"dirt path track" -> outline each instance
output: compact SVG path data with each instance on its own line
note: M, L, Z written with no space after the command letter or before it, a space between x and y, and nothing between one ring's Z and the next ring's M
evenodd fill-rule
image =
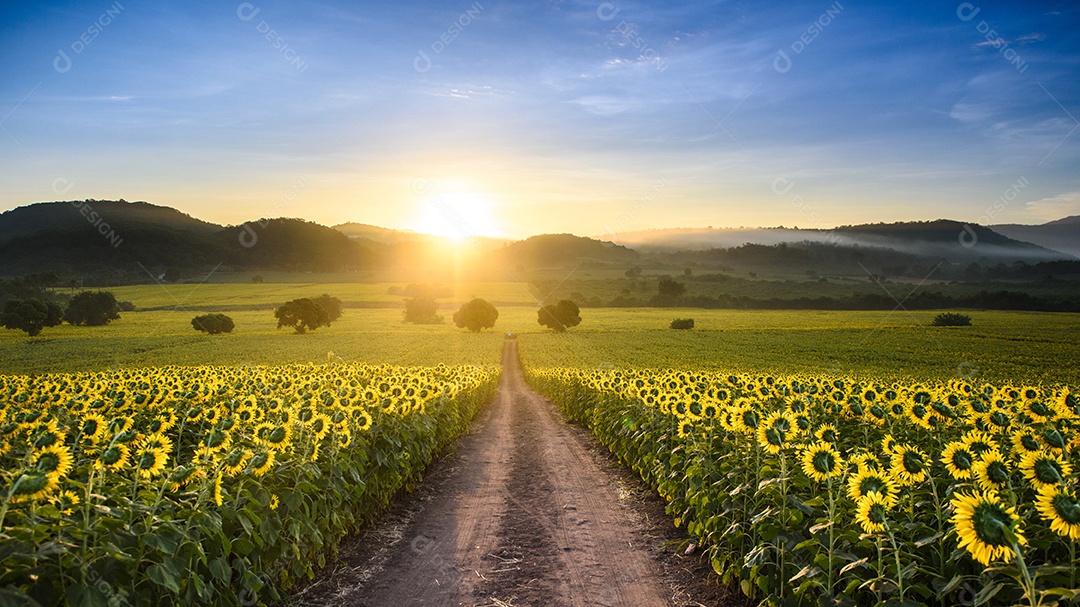
M622 606L653 607L703 603L672 598L680 593L655 550L667 540L655 527L671 527L666 520L647 520L650 514L642 510L640 489L627 488L626 477L599 452L588 433L565 422L550 404L524 384L515 341L507 340L503 354L503 373L497 397L478 417L472 433L461 440L455 454L435 464L419 490L376 529L344 549L339 561L291 602L297 605L338 605L410 607L414 605L548 607Z

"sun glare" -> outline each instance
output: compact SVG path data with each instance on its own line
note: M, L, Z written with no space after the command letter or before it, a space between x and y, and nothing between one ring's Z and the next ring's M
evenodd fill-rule
M414 231L448 238L459 242L471 237L482 236L496 237L502 234L493 214L497 205L492 197L486 194L473 192L452 192L433 195L422 202L418 218L412 227Z

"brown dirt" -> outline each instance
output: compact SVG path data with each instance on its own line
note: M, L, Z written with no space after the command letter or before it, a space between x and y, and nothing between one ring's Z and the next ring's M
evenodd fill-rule
M475 420L472 433L460 440L455 453L434 463L417 491L401 500L377 526L345 544L337 560L287 602L294 606L350 605L367 607L427 605L456 606L570 607L601 606L668 607L742 604L736 594L709 578L709 566L699 558L682 555L687 536L673 527L660 499L602 449L584 429L566 423L549 402L530 390L523 380L515 341L507 340L503 355L503 373L497 397Z

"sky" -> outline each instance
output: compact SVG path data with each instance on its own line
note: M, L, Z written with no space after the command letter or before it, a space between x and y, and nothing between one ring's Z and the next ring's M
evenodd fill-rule
M78 2L2 3L0 29L0 211L39 201L95 199L146 200L222 225L284 215L332 225L350 221L457 236L482 235L517 237L554 231L593 236L662 228L765 226L824 228L847 224L945 218L982 223L1040 223L1080 212L1080 5L1073 2L631 2L463 0L356 2L82 0Z

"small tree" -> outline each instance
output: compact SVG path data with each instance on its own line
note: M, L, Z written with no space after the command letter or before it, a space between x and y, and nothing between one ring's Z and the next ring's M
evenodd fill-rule
M54 302L46 302L32 298L30 299L16 299L5 302L3 309L0 313L0 322L5 328L22 330L32 337L40 334L43 327L60 325L63 312L59 305Z
M935 317L931 324L934 326L971 326L971 317L967 315L956 313L941 313Z
M327 294L323 294L317 297L311 299L325 310L330 322L334 322L340 318L342 314L342 303L340 299Z
M694 319L690 318L683 319L674 319L670 324L670 329L677 329L682 330L693 329L695 325Z
M581 322L579 307L573 301L567 300L562 300L555 304L544 306L538 311L538 324L542 325L560 332L565 332L568 328L576 326Z
M473 332L479 332L483 328L493 328L500 312L490 303L482 298L476 298L463 305L453 316L453 323L460 328L467 328Z
M443 322L443 317L437 314L438 306L434 298L428 297L416 297L405 300L404 321L419 324L436 324Z
M229 316L219 313L196 316L192 319L191 323L193 328L198 331L202 331L212 335L223 333L231 333L235 326L234 322Z
M70 301L67 309L63 315L63 320L73 325L100 326L106 325L112 320L120 319L119 305L112 293L103 291L85 291L75 295Z
M264 277L260 275L255 275L251 277L251 282L256 284L260 284L264 282Z
M277 329L285 326L294 328L296 334L302 334L309 330L314 330L321 326L330 326L330 321L325 310L309 298L301 298L287 302L275 310L275 316L278 320Z
M679 297L685 293L685 286L669 277L662 277L658 283L658 292L660 296L676 298Z

